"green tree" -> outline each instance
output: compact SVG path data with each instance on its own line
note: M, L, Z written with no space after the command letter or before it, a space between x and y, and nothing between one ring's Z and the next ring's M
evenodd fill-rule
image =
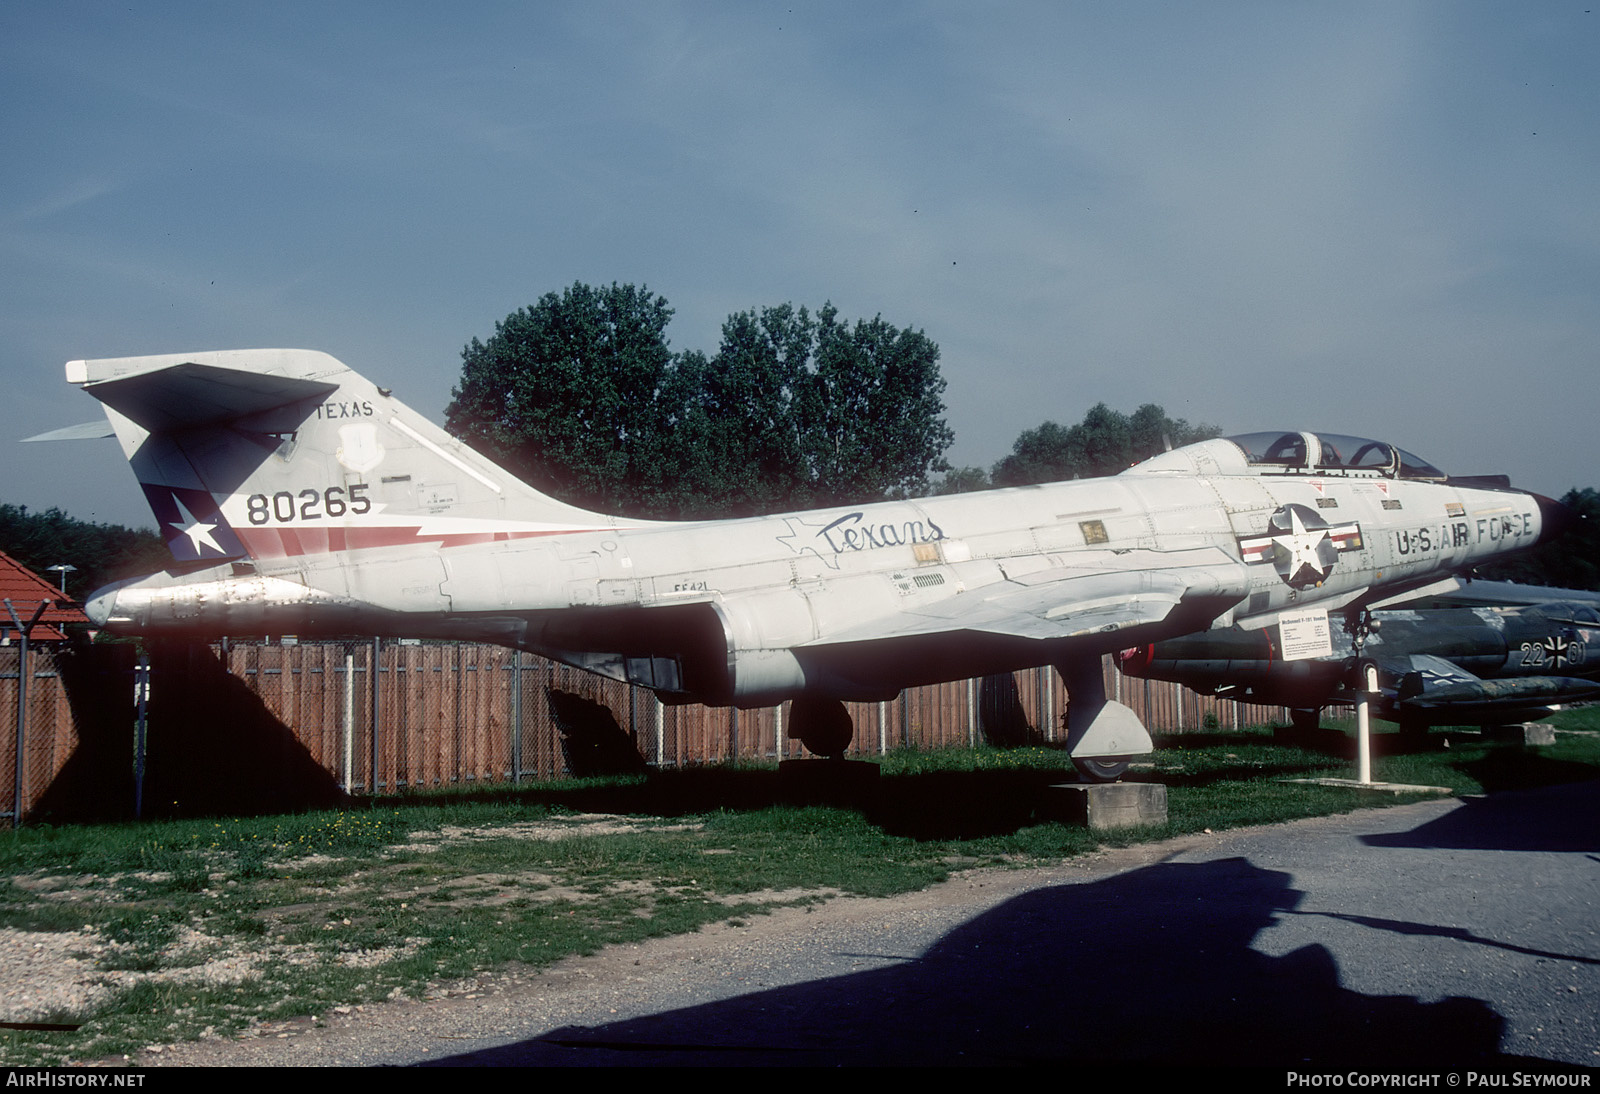
M1051 421L1021 434L1014 443L1012 453L995 464L991 476L996 486L1012 486L1113 474L1166 449L1217 436L1220 428L1207 424L1191 426L1185 419L1170 419L1158 404L1144 404L1130 417L1099 403L1090 409L1081 423L1067 428Z
M67 595L78 601L101 586L120 579L151 573L171 564L173 559L155 532L76 520L55 507L40 513L31 513L26 506L0 504L0 550L54 584L56 576L46 571L49 566L66 563L77 568L67 578Z
M730 315L723 325L720 349L712 360L697 352L681 354L675 361L667 398L674 411L670 508L679 515L700 517L746 515L797 506L809 495L800 422L795 409L809 380L815 325L805 309L784 305Z
M837 504L913 495L926 489L929 474L948 469L942 455L955 438L942 417L945 383L938 369L939 348L920 331L900 330L877 317L851 325L839 322L833 305L826 303L818 316L814 370L799 410L812 504Z
M982 467L951 467L938 481L932 484L932 493L936 495L944 495L977 491L987 489L993 485L990 481L988 473Z
M920 331L900 330L881 319L843 323L830 303L815 315L789 304L729 315L716 356L669 352L664 330L672 313L665 300L625 285L598 290L579 284L508 317L487 342L472 341L463 352L463 375L447 413L447 427L539 488L578 504L642 515L710 518L909 495L925 488L929 474L944 470L943 453L954 437L944 421L938 347Z
M535 487L574 503L601 509L638 509L660 480L669 414L661 397L673 360L664 332L673 313L664 298L628 284L597 289L577 282L561 294L550 293L501 321L487 343L474 338L463 351L463 373L446 413L446 427Z
M1574 522L1565 534L1554 539L1540 542L1527 551L1477 568L1476 576L1488 580L1500 580L1570 589L1600 590L1600 492L1593 488L1573 488L1559 500L1572 511Z

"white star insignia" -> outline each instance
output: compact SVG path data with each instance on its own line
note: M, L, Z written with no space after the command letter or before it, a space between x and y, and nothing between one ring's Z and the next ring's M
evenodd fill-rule
M185 524L177 522L169 522L168 526L176 529L190 539L192 548L197 556L201 555L200 549L202 545L210 548L219 555L226 553L210 532L218 525L205 523L194 517L181 500L174 494L173 500Z
M1289 512L1290 531L1273 536L1273 543L1280 552L1287 554L1287 578L1292 584L1300 578L1303 570L1309 568L1318 580L1326 578L1332 566L1323 561L1321 547L1330 538L1327 529L1308 530L1297 511L1291 508Z

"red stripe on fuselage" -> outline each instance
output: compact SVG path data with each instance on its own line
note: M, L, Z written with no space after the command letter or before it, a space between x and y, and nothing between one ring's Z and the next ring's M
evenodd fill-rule
M598 531L602 529L521 530L423 534L420 526L334 527L234 529L250 557L258 559L276 559L345 551L407 545L432 545L442 548Z

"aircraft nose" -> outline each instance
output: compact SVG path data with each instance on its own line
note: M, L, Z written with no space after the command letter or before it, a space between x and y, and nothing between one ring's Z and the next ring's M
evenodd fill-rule
M1532 494L1538 505L1541 515L1541 530L1538 542L1542 543L1551 541L1564 535L1578 523L1581 517L1576 510L1560 501L1538 494Z

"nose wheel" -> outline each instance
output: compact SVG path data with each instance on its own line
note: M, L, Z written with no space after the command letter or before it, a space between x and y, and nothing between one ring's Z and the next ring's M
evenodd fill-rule
M1090 657L1057 664L1068 691L1067 749L1075 767L1086 781L1099 783L1114 782L1127 773L1133 756L1150 752L1154 748L1148 733L1131 708L1107 698L1100 658Z
M804 696L794 700L791 706L789 733L813 753L828 758L842 758L853 739L853 723L842 701L836 699Z
M1131 761L1125 757L1089 757L1072 757L1073 765L1084 779L1091 782L1113 782L1121 778L1129 769Z

